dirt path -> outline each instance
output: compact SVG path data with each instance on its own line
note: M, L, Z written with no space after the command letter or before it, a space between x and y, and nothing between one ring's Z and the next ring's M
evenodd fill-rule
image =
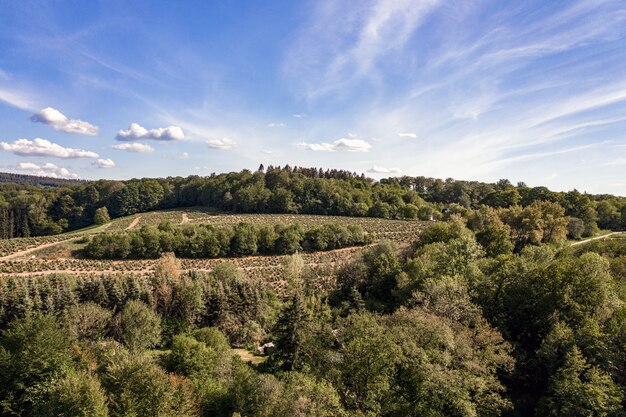
M139 216L134 219L133 220L124 230L130 230L132 229L138 225L142 217L143 216Z
M39 250L71 241L78 238L74 237L68 239L50 243L46 243L41 245L13 253L9 255L0 258L0 261L5 261L24 256Z
M616 232L614 232L600 236L595 237L580 241L571 244L570 246L575 246L587 243L596 240L604 239L614 235L625 234L626 232L620 231Z
M187 213L182 213L182 219L180 225L187 224L191 221L190 220Z

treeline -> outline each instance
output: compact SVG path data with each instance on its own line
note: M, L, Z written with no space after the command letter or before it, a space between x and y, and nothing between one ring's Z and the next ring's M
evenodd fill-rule
M234 226L224 225L217 227L210 225L200 225L176 227L169 222L163 222L158 227L144 226L137 230L98 234L90 239L83 252L86 257L94 259L158 259L162 254L172 252L178 257L189 258L204 258L253 256L258 254L265 255L278 255L291 254L301 251L322 251L366 244L371 241L370 236L359 225L350 225L346 227L336 224L326 224L305 230L300 224L259 226L248 223L240 223Z
M158 209L197 206L209 207L225 211L252 213L296 213L427 220L439 218L448 208L477 209L483 205L495 208L527 207L538 201L556 203L564 209L566 216L578 219L584 226L584 235L589 235L597 228L617 230L626 228L626 199L607 195L582 194L575 190L568 192L553 192L544 187L529 187L522 183L515 186L504 179L494 184L415 177L390 178L376 182L363 176L346 171L309 168L271 167L253 172L247 170L203 177L196 176L122 181L97 181L51 188L14 184L0 183L0 238L24 237L59 233L93 224L96 210L105 207L112 218Z
M0 183L7 183L31 185L50 187L55 187L71 185L78 185L85 182L84 180L80 180L57 178L29 175L10 173L6 173L0 172Z

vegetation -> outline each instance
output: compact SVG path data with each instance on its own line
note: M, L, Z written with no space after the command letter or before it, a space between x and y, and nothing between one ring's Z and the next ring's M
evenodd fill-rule
M204 177L192 176L187 178L135 179L127 181L95 181L91 182L57 181L54 187L31 185L32 181L19 181L20 183L0 183L0 238L25 237L56 234L94 224L96 210L104 207L113 218L154 210L181 207L202 206L229 212L252 213L290 213L429 220L439 218L447 213L456 213L485 206L497 209L511 209L511 222L536 214L525 210L535 202L554 203L553 210L560 210L556 205L560 206L568 218L570 236L591 236L598 228L616 230L626 228L626 199L612 196L582 194L575 190L568 192L553 192L544 187L529 187L522 183L515 186L503 179L494 184L415 177L389 178L379 182L345 171L271 166L254 172L245 171Z
M318 199L324 187L334 185L335 199L344 185L352 200L361 190L367 210L361 214L411 218L417 216L441 218L424 230L422 222L289 216L265 215L216 215L196 211L176 225L181 211L147 213L138 227L123 231L139 217L113 220L106 232L77 232L86 255L96 258L139 258L125 261L82 259L5 261L0 266L0 416L234 416L563 416L623 417L626 404L626 240L619 235L570 247L565 240L596 233L596 228L622 229L623 200L614 197L552 192L504 183L486 184L404 178L373 183L348 173L273 168L263 171L194 179L213 208L228 190L235 190L227 210L265 211L279 188L293 193L285 206L294 212L309 210L294 190L316 184L321 188L300 191ZM36 269L68 270L72 273L10 275L25 263ZM240 178L263 179L263 187L238 193ZM382 194L418 195L416 199L382 203ZM102 216L115 207L98 200L90 217ZM237 206L266 193L268 206ZM376 233L375 244L336 252L316 252L369 242ZM19 239L6 240L6 253L28 246ZM27 239L28 245L68 238L56 236ZM92 264L98 273L82 273L79 269ZM270 283L263 278L269 268L275 276ZM256 254L269 255L261 258L237 258ZM325 214L358 214L339 210Z
M188 258L213 258L217 257L286 254L292 254L299 251L321 251L366 244L370 239L360 226L352 225L345 227L335 224L327 224L313 227L306 231L299 225L279 225L259 227L249 223L240 223L234 227L226 225L218 228L208 225L177 227L168 222L163 222L158 227L144 226L139 229L126 232L106 233L97 235L90 240L84 251L86 256L93 259L154 259L168 252L173 252L178 256Z

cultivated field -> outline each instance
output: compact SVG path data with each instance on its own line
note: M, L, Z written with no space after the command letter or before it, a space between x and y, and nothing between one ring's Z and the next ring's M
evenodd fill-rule
M307 228L317 225L332 223L347 225L359 225L366 231L372 235L375 241L386 239L396 242L401 246L405 246L416 239L427 223L418 221L389 220L373 218L358 218L310 215L260 214L226 214L194 208L190 209L155 211L117 219L104 226L90 228L55 236L6 240L0 240L0 276L28 276L58 274L88 275L115 274L149 274L156 265L156 260L130 260L116 261L81 259L80 250L85 246L81 238L98 233L126 230L147 225L157 225L164 221L182 225L208 224L219 225L245 222L259 225L288 224L298 223ZM211 271L215 265L225 262L235 263L251 277L255 277L266 282L279 292L284 288L284 283L281 279L280 272L286 256L252 256L239 258L201 259L182 259L182 269L186 271ZM305 262L319 281L323 283L332 277L334 270L356 253L363 251L364 247L354 247L331 251L302 254Z

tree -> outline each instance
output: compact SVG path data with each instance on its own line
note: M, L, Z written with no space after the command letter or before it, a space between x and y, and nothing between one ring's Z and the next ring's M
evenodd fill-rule
M79 304L68 311L66 315L66 322L71 336L76 339L83 340L81 339L96 340L101 339L105 337L110 324L112 315L111 311L104 308L92 302L87 302Z
M110 218L107 207L101 207L95 211L94 218L94 224L99 225L101 225L110 222Z
M620 213L618 209L610 200L604 200L599 202L596 208L598 219L598 226L603 229L618 230L620 225Z
M402 353L373 313L364 312L360 314L353 314L347 317L341 324L339 335L342 359L338 366L339 373L338 390L342 396L342 400L348 410L359 410L365 415L383 415L385 401L389 398L392 387L392 378L396 371L396 362Z
M580 219L576 217L570 217L567 227L567 232L569 237L575 239L580 239L585 231L585 226L584 222Z
M257 242L257 230L252 224L244 223L239 223L235 228L233 237L230 246L231 253L235 256L244 256L255 255L258 249Z
M141 301L135 300L130 300L126 304L123 310L118 316L116 321L117 327L116 332L120 341L126 345L131 351L138 351L155 346L161 341L161 321L160 317Z
M304 298L301 294L296 293L291 296L289 301L281 311L272 330L272 337L276 347L272 352L270 358L270 362L274 367L285 370L299 370L303 367L302 354L303 346L306 341L309 316Z
M47 398L36 406L36 415L44 417L108 417L108 411L105 392L102 388L98 379L86 372L72 372L64 378L54 382L50 388Z
M0 410L7 413L17 415L35 415L33 409L36 403L45 398L45 391L55 378L61 377L72 369L72 359L69 353L69 340L64 332L58 327L54 318L50 316L35 316L16 320L3 332L0 338ZM43 391L40 395L36 391Z
M588 365L578 348L574 347L566 356L564 364L551 379L547 395L541 401L537 410L537 415L551 417L563 416L580 417L602 417L611 415L621 409L621 402L624 395L607 374L601 371L596 367Z
M111 417L134 416L154 416L165 417L198 416L198 408L189 383L186 379L179 376L170 375L154 363L149 357L138 354L129 354L120 351L108 364L103 380L103 384L109 396L109 407Z

